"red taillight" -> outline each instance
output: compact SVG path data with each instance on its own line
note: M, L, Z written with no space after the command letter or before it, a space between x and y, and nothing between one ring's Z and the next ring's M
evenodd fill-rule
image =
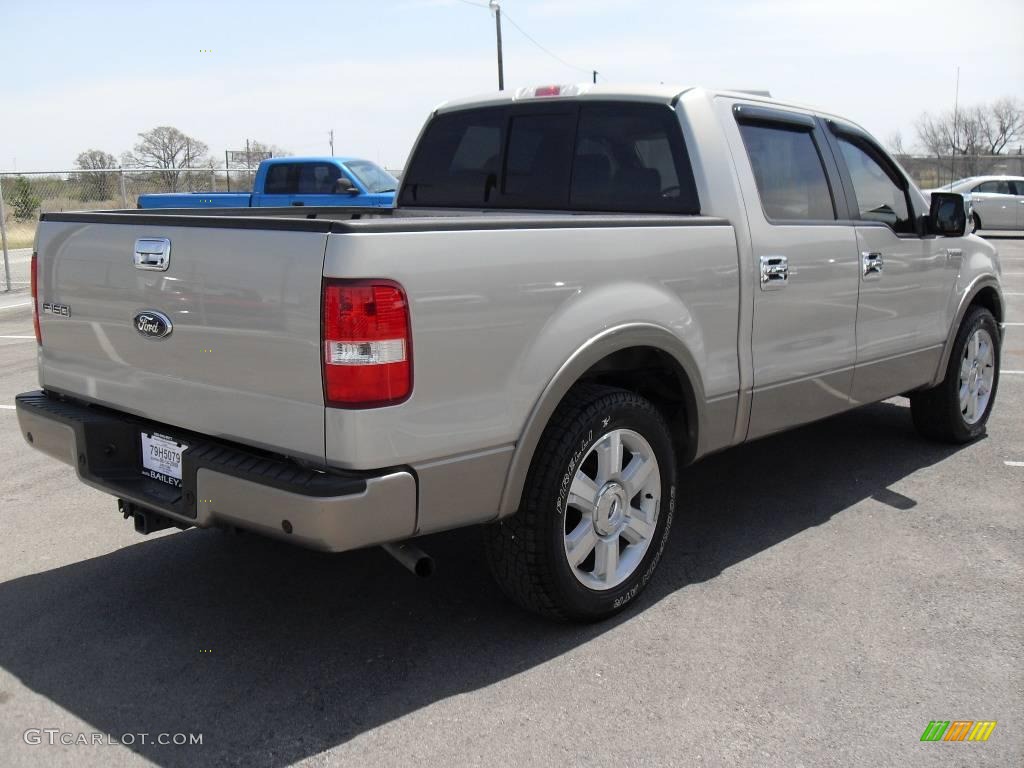
M561 92L561 87L558 85L549 85L535 88L534 97L544 97L559 96Z
M323 312L322 335L325 405L340 407L365 407L389 405L402 401L410 395L412 383L410 318L405 293L399 285L385 281L325 280L322 301Z
M37 344L41 345L41 333L39 315L38 288L38 258L35 252L31 255L30 274L31 293L33 304L33 323Z

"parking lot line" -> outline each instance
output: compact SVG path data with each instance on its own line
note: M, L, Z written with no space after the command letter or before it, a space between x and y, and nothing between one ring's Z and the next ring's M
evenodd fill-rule
M0 306L0 311L4 310L8 310L16 308L31 306L31 302L23 302L25 303L20 303L2 306Z
M1024 371L1012 370L1003 370L999 372L1003 374L1020 375L1024 375Z
M22 335L0 335L0 339L34 339L34 336Z
M1005 465L1013 467L1024 467L1024 461L1004 461Z
M0 409L9 410L15 410L16 406L12 405L0 405Z

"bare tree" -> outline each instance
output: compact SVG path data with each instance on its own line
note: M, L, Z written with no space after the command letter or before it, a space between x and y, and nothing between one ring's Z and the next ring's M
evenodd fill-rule
M110 169L116 169L118 165L117 158L112 154L96 149L89 149L76 156L76 167L82 170L93 172L88 173L76 174L79 192L79 199L83 201L106 200L113 198L116 180L114 172L109 173L101 172Z
M968 156L991 154L1001 154L1011 142L1024 136L1024 108L1016 98L1003 98L991 104L966 108L956 113L950 111L934 116L925 111L914 124L919 142L928 153L937 156L959 155Z
M901 131L897 130L890 134L886 142L888 148L893 155L900 156L906 155L907 153L905 149Z
M126 153L123 157L124 163L152 169L170 191L177 191L181 169L202 167L206 163L208 148L204 142L186 135L176 128L168 126L161 126L139 134L140 140L131 153Z
M1019 138L1024 138L1024 107L1016 98L1004 98L995 102L985 110L981 110L979 116L979 137L987 154L1001 154L1006 148L1009 143Z
M290 151L279 146L250 139L247 143L247 152L242 150L233 150L229 161L231 169L245 169L254 168L264 159L271 157L283 157L292 155Z
M292 152L277 145L255 141L250 142L250 152L256 155L267 157L280 157L291 156Z

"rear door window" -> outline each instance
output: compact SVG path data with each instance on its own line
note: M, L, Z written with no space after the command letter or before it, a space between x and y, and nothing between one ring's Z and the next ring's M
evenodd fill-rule
M981 184L975 187L974 191L980 193L987 193L1008 195L1012 193L1009 181L1003 180L993 180Z
M437 116L429 125L410 164L401 199L401 206L429 205L463 207L697 214L700 208L693 176L675 112L663 104L569 103L529 104L464 111Z
M296 174L295 175L296 164L292 163L277 163L269 166L264 186L264 194L294 194L295 190Z
M740 123L740 129L766 217L773 221L819 221L836 219L835 207L820 153L811 131L799 127L770 123Z

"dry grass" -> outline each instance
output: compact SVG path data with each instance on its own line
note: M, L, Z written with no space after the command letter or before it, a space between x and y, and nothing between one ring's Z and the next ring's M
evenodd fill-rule
M7 241L8 247L12 249L19 248L27 248L33 245L37 225L37 221L33 220L28 222L8 222L7 227Z

